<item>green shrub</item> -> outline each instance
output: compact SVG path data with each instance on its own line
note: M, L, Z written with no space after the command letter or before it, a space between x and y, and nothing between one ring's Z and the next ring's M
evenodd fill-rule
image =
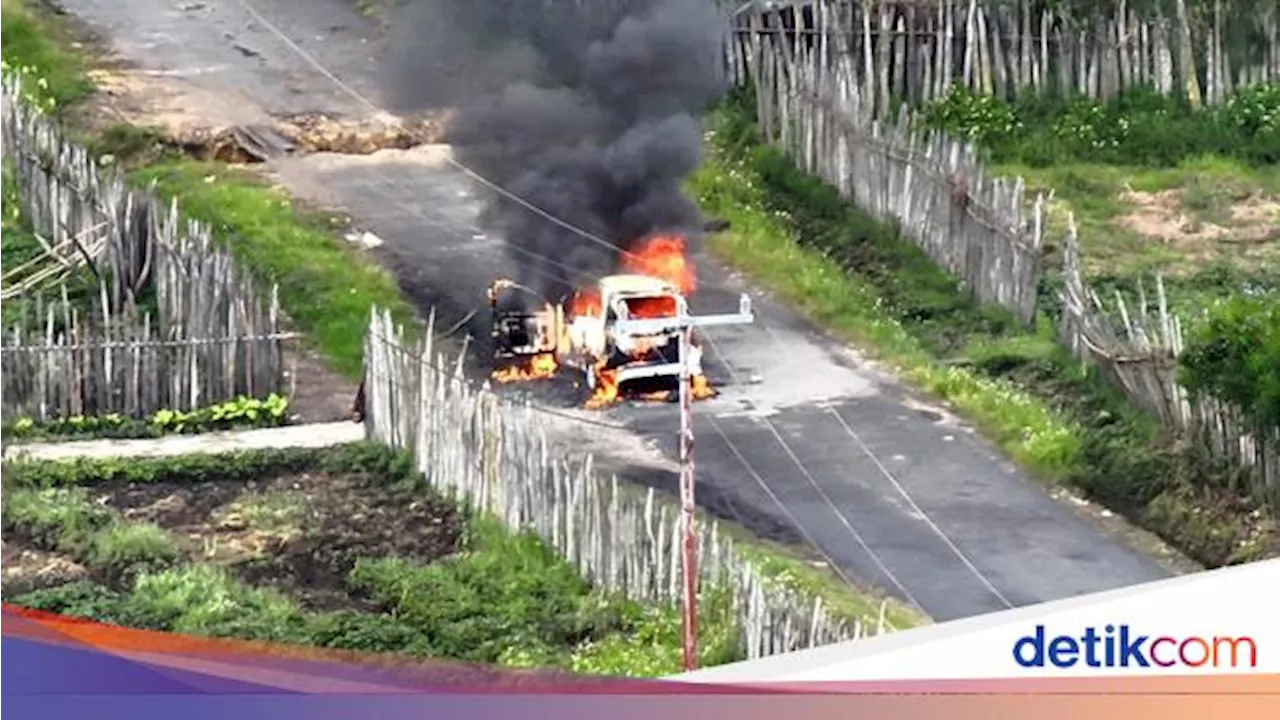
M128 601L130 606L162 624L170 631L187 634L285 642L306 640L306 618L292 601L274 590L249 587L233 579L223 569L207 565L196 565L139 576Z
M353 590L367 594L402 621L421 630L431 646L447 656L478 662L496 662L507 647L530 641L565 647L572 645L591 630L592 618L581 613L590 589L573 567L557 559L535 536L524 535L498 539L492 536L483 550L469 552L422 567L397 558L361 559L350 575Z
M310 623L309 642L317 646L364 652L399 653L426 657L443 655L430 642L421 630L393 615L342 611L318 615Z
M608 675L635 675L652 677L675 674L683 671L683 623L680 611L676 607L654 608L644 608L643 614L628 632L612 634L598 640L588 639L576 648L568 667L575 672ZM699 667L714 666L741 660L736 626L728 623L707 623L705 619L726 617L731 603L731 595L725 590L717 588L700 596L700 611L703 621L699 626L697 650Z
M1224 400L1242 409L1251 427L1264 431L1280 428L1280 295L1235 296L1211 309L1203 322L1194 327L1179 358L1179 379L1194 395L1204 394Z
M107 577L115 581L127 584L130 579L138 574L163 570L176 564L182 558L182 552L175 538L168 532L154 523L135 523L119 522L95 535L89 555L89 561L94 567L103 571Z
M195 433L240 428L281 426L288 422L288 399L273 393L264 399L242 397L187 412L172 410L161 410L144 419L130 418L114 413L98 416L69 416L45 422L36 422L29 418L20 418L0 426L0 437L17 439L141 438L156 437L171 434Z
M103 585L90 581L79 581L55 587L36 590L13 598L13 604L26 608L105 623L150 630L163 630L167 628L154 622L153 618L136 613L129 605L127 596Z
M26 487L53 487L110 483L196 483L214 481L248 481L322 469L327 453L307 448L280 448L151 458L78 458L67 460L46 460L14 459L4 461L3 468L6 483Z

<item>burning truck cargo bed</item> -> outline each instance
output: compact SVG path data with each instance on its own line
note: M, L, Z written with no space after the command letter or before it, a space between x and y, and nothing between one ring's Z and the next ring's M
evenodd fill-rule
M716 395L703 373L701 348L684 333L700 319L690 317L687 296L694 287L693 270L685 258L682 238L657 235L640 244L639 249L624 256L622 272L602 278L591 286L580 288L558 302L543 298L531 289L508 279L499 279L488 290L493 314L494 380L505 383L550 378L563 368L580 373L590 394L585 406L598 409L621 399L674 400L678 395L683 368L681 350L687 348L691 396L696 400ZM749 317L749 305L744 296L742 310Z

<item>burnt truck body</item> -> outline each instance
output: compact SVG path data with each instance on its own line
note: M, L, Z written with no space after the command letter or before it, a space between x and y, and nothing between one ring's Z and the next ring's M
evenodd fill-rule
M500 365L541 354L554 352L555 331L545 305L535 310L531 299L540 297L527 288L508 280L498 280L489 288L488 295L492 313L491 337L495 363Z
M583 311L581 302L570 302L568 307L546 303L541 309L530 310L523 288L508 281L498 281L490 290L493 320L494 361L501 364L544 354L553 354L558 365L574 368L583 373L589 387L594 388L601 372L607 371L618 385L640 386L647 390L656 384L678 384L681 367L679 330L664 328L646 332L620 331L618 321L679 317L688 314L687 300L677 287L658 278L644 275L623 274L604 277L593 287L581 292L591 296L590 311ZM690 344L689 369L692 375L701 375L701 350Z

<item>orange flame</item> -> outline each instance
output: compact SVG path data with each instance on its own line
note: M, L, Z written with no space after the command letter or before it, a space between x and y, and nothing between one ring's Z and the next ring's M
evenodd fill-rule
M617 402L621 397L616 379L616 371L597 369L597 386L585 405L586 409L601 409ZM717 394L704 375L695 375L691 380L690 387L691 399L695 401L711 398ZM665 390L633 395L634 400L653 402L664 402L674 400L677 396L677 391Z
M598 316L602 314L602 298L597 290L587 288L576 291L569 302L569 314L574 317L593 316Z
M695 270L692 264L685 256L686 244L684 238L676 235L654 235L640 241L637 247L623 254L621 266L623 272L640 274L655 277L676 286L686 295L691 294L696 288Z
M671 317L677 314L677 303L675 297L665 296L659 297L650 297L634 298L627 300L627 307L631 316L637 319Z
M490 375L493 380L500 383L508 383L549 378L553 376L558 368L558 364L553 353L541 353L532 356L525 362L496 370Z
M691 380L691 392L693 400L698 400L707 399L716 395L716 391L711 386L705 375L695 375Z
M585 404L586 409L600 409L616 402L619 397L619 389L616 370L603 368L604 362L596 365L596 384L592 395Z

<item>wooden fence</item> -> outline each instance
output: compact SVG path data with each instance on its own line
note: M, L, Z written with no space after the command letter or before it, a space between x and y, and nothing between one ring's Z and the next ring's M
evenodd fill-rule
M866 102L877 86L859 79L849 55L835 50L820 28L832 26L833 5L810 4L814 10L799 31L813 31L813 42L790 42L776 33L754 32L766 20L740 16L726 62L737 82L754 87L760 129L767 140L778 143L800 167L830 182L857 206L880 220L892 220L942 267L966 282L980 301L1005 305L1026 321L1033 317L1042 269L1040 261L1046 196L1025 201L1020 179L988 178L971 147L936 134L911 133L910 117L902 110L894 124L881 123ZM1092 363L1132 401L1184 436L1201 439L1214 454L1251 471L1251 495L1280 502L1280 434L1262 438L1246 432L1238 410L1206 397L1193 402L1176 378L1176 358L1181 350L1181 323L1168 312L1162 285L1156 277L1158 307L1142 302L1134 314L1120 297L1108 308L1088 286L1081 271L1074 224L1064 239L1065 262L1061 339L1079 359ZM1029 223L1022 215L1029 205Z
M485 389L474 389L463 379L461 361L450 362L433 348L434 317L420 344L410 345L388 315L374 310L366 340L366 421L372 439L412 451L428 483L504 520L513 529L531 529L545 539L597 587L620 591L634 600L680 604L682 562L679 515L674 505L659 499L651 488L646 494L594 473L591 458L559 458L551 449L534 406L511 404ZM764 578L734 550L733 543L712 525L698 524L698 551L701 586L727 588L732 596L731 607L722 608L738 626L742 653L749 659L857 638L886 630L883 605L879 617L866 623L833 623L818 600L802 598Z
M893 222L937 263L963 281L980 301L1003 305L1027 322L1035 316L1047 197L1025 198L1021 179L989 178L972 147L938 134L913 132L905 110L890 124L877 119L869 100L877 85L860 80L853 56L833 49L831 36L817 30L833 27L834 6L815 4L810 26L814 42L790 43L777 34L755 32L764 19L739 16L740 27L727 47L726 65L737 84L755 87L757 120L765 139L778 145L803 169L836 186L845 198L880 220ZM1063 296L1062 341L1082 359L1093 363L1138 406L1150 411L1178 433L1202 439L1212 452L1251 471L1248 492L1280 503L1280 441L1256 437L1243 431L1238 410L1206 398L1192 402L1176 380L1176 354L1181 351L1179 323L1163 310L1127 315L1128 307L1105 308L1081 276L1074 229L1063 242L1069 250Z
M1280 509L1280 429L1263 435L1247 432L1239 409L1207 396L1193 398L1177 380L1177 358L1183 348L1183 322L1169 310L1162 280L1156 276L1154 306L1142 292L1136 308L1132 308L1117 291L1110 306L1084 281L1075 224L1072 219L1063 239L1064 261L1063 313L1060 322L1060 338L1079 360L1091 363L1134 404L1159 418L1164 424L1183 435L1200 441L1210 452L1248 471L1246 485L1228 489L1248 493Z
M121 171L100 167L83 146L65 140L56 124L23 101L18 77L6 76L3 88L3 153L17 185L21 217L32 229L44 252L19 268L6 268L6 327L1 345L4 416L43 420L58 416L115 413L139 415L166 408L185 410L246 394L262 395L283 390L282 332L275 287L263 303L253 280L236 268L228 252L214 246L208 227L180 216L175 202L161 202L154 190L131 190ZM60 297L47 302L50 285L68 279L72 272L91 276L85 283L94 289L88 302L71 302L64 287Z
M740 33L729 62L736 83L754 85L759 126L766 139L779 145L802 169L820 177L838 189L843 196L878 219L895 224L942 267L963 280L980 301L1003 304L1026 323L1035 315L1046 199L1038 196L1028 204L1021 181L986 176L973 145L952 140L939 133L924 135L914 132L905 110L893 124L875 120L848 55L831 52L823 35L815 45L793 45L756 33Z
M764 36L788 36L795 42L813 44L820 35L829 36L839 52L853 59L851 71L866 91L865 101L877 116L885 116L895 100L919 103L942 97L955 82L1008 100L1029 92L1104 98L1136 86L1151 86L1166 94L1179 93L1194 102L1218 103L1235 89L1255 84L1280 82L1280 11L1273 0L1113 0L1109 2L1047 2L1043 0L843 0L834 2L773 0L743 4L736 14L740 27ZM825 30L814 29L816 16L827 16Z

